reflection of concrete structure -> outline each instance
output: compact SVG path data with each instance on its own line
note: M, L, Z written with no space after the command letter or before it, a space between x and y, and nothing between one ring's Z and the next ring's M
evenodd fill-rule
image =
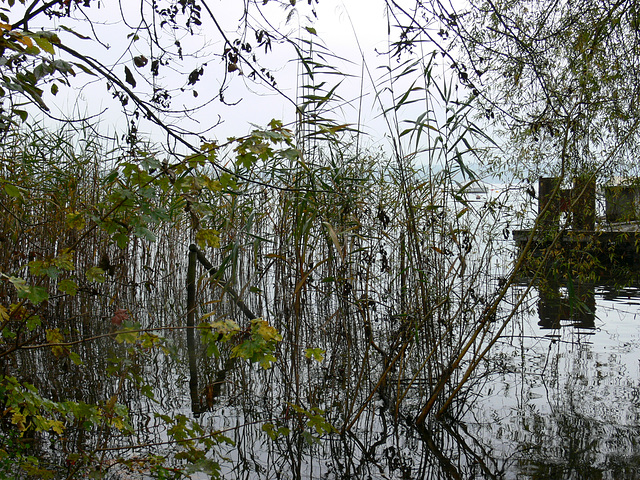
M571 326L579 328L590 329L595 328L595 310L596 306L594 289L594 285L587 285L582 284L576 286L572 296L563 296L558 288L551 291L547 289L539 289L538 311L539 315L539 324L542 329L558 329L564 326Z

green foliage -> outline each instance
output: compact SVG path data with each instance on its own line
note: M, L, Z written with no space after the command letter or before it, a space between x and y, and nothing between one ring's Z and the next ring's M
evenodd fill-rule
M523 2L474 2L454 6L435 0L415 3L442 21L441 46L443 54L455 44L457 53L451 64L451 72L467 87L480 111L505 143L491 170L507 178L507 174L535 180L541 175L561 174L578 175L586 169L599 168L599 176L609 179L637 171L634 161L638 147L638 117L635 105L636 65L638 61L637 8L633 0L616 1L538 2L535 8L523 8ZM412 42L399 46L399 51L409 47Z
M0 274L8 279L9 281L14 287L16 289L18 298L25 299L36 305L49 298L49 295L45 288L35 285L28 285L25 279L17 277L8 277L4 274ZM54 269L54 273L58 271Z
M262 430L267 434L270 439L274 441L281 437L287 437L290 433L290 429L286 427L282 426L277 426L271 423L266 423L262 425Z
M4 23L0 23L0 49L4 52L3 73L3 80L0 84L0 98L11 101L12 106L0 115L0 127L4 130L16 123L15 116L23 122L27 120L28 112L18 107L23 103L14 100L14 96L22 96L44 110L49 110L43 98L43 90L38 86L42 80L52 78L61 83L66 83L66 77L75 75L74 64L63 60L54 58L56 51L55 47L61 44L60 38L53 32L48 31L32 32L16 29L8 23L9 19L6 14L2 13L0 18ZM52 92L57 91L57 86L52 88Z
M171 468L164 467L161 463L163 459L159 459L159 465L153 469L160 474L166 474L171 471L185 475L189 475L200 472L207 474L212 478L220 478L220 465L218 461L212 460L209 456L214 453L213 449L220 444L235 445L231 439L219 432L207 432L201 425L185 416L180 414L172 416L156 414L168 427L167 433L176 443L179 449L174 457L184 468L176 471L175 467Z
M473 363L466 352L482 352L483 341L494 338L482 315L491 308L469 294L489 288L470 264L480 231L469 224L487 212L468 203L465 192L477 180L468 162L480 158L478 143L488 141L484 129L473 123L475 99L482 98L458 64L459 82L436 79L437 55L403 59L412 42L406 35L398 48L398 62L384 66L388 80L372 87L393 138L391 153L366 151L358 127L330 119L345 105L337 93L345 75L334 63L338 58L317 42L315 27L304 28L314 41L302 40L295 46L303 75L296 105L296 127L289 129L279 120L223 143L208 138L209 132L188 132L189 106L177 115L181 123L171 124L171 91L192 90L206 73L208 52L188 52L182 34L199 33L206 4L186 0L148 11L158 32L140 27L130 33L127 50L116 65L104 65L67 44L67 39L89 40L59 23L59 35L27 28L45 13L59 17L93 7L95 3L70 1L26 11L24 19L10 8L0 13L2 64L0 130L6 134L0 165L1 241L11 247L0 252L0 356L10 365L33 365L35 377L53 372L51 386L42 381L38 388L9 376L1 381L8 432L36 432L63 443L79 428L83 438L60 446L58 461L74 475L99 478L116 464L157 478L180 478L200 472L217 479L222 473L217 450L234 442L195 418L197 398L207 396L207 408L214 409L221 384L235 388L233 398L249 399L257 424L282 406L285 418L261 427L271 441L294 435L312 444L337 431L334 422L346 433L379 395L400 416L420 403L437 396L457 388L456 368ZM47 81L54 96L80 69L100 77L126 114L127 132L117 132L108 148L96 141L98 126L85 124L78 132L17 129L29 116L25 101L46 110ZM186 384L183 357L165 334L182 342L184 246L195 242L220 265L211 282L198 285L197 295L210 309L198 328L208 359L189 351L193 419L183 413L184 406L159 394L155 384L169 382L158 373L168 371L172 390ZM223 60L224 80L213 100L223 101L231 74L275 86L275 79L259 65L251 46L252 38L267 52L276 37L261 29L234 41L224 37L214 58ZM254 319L245 327L226 309L232 287L269 313L275 320ZM134 438L129 406L146 408L150 398L157 425L135 424L141 435ZM16 446L0 451L19 458L31 475L47 475L45 467ZM170 141L158 147L144 143L142 131L151 121ZM190 72L175 89L164 88L162 69ZM127 444L140 456L122 459L110 449ZM222 357L247 359L232 373ZM162 447L138 444L148 435L162 438ZM177 35L168 44L160 33L165 28ZM460 84L470 88L471 99L456 93ZM61 397L88 394L86 403ZM583 56L589 36L575 47ZM77 64L55 58L60 50ZM255 384L274 393L262 398ZM265 371L284 358L283 367ZM324 74L334 75L338 82L325 81Z
M246 169L251 169L259 161L263 162L270 161L275 157L281 155L282 157L292 159L297 157L298 153L293 147L293 142L292 133L288 130L284 128L282 122L277 120L272 120L269 125L270 129L266 130L255 130L248 136L242 139L237 140L238 145L235 147L236 159L236 164ZM279 152L273 151L273 145L284 143L286 148Z
M326 352L324 349L318 348L307 348L305 351L305 356L308 360L312 358L316 361L320 363L324 360L324 356Z
M48 432L53 435L53 439L61 439L70 426L78 426L87 431L95 431L106 428L129 434L133 431L129 420L127 409L115 403L105 408L80 402L65 401L55 402L42 397L33 385L18 381L13 377L1 377L0 382L0 396L5 407L1 417L16 427L16 431L5 436L4 448L0 453L0 468L7 464L7 454L12 457L11 466L21 468L26 474L55 476L55 472L49 469L36 457L24 454L27 450L20 439L41 432Z
M282 337L277 330L261 319L253 319L251 323L249 338L232 348L231 356L243 358L255 363L259 363L264 369L268 369L276 359L274 355L275 349L278 342L282 341Z
M251 320L251 326L246 330L242 330L234 320L218 320L209 324L201 324L199 328L203 342L206 346L208 355L220 356L217 343L235 343L231 350L231 358L243 358L253 363L257 363L265 369L269 369L276 360L275 353L278 342L282 342L282 337L276 329L268 324L265 320L260 318Z
M294 404L289 404L290 407L299 415L306 418L306 427L310 430L306 430L302 433L305 439L309 444L319 443L321 436L337 432L336 428L325 418L325 413L321 408L313 407L308 410Z

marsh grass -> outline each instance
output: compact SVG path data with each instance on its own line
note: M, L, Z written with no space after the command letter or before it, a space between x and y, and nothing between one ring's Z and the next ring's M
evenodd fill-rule
M453 86L434 77L428 60L391 69L376 87L379 99L390 92L393 107L383 108L391 129L393 152L366 151L360 132L328 120L337 89L321 92L319 71L305 85L299 127L292 133L275 121L265 130L183 159L165 156L142 142L124 145L97 139L90 127L53 133L36 129L15 131L2 152L2 238L0 299L10 315L3 325L1 358L4 377L35 386L40 396L51 401L46 414L64 423L65 436L37 428L44 460L39 468L70 478L123 465L132 469L139 459L147 468L197 468L214 472L226 439L214 432L227 429L239 443L259 434L266 456L281 454L274 462L288 464L300 475L308 450L322 437L337 435L329 448L347 451L355 447L340 443L364 435L374 426L386 432L407 424L427 444L425 425L464 410L474 370L510 313L499 309L501 288L492 259L497 251L490 234L500 224L504 205L490 198L480 205L470 202L464 190L477 180L465 163L484 136L470 119L470 107L455 96ZM196 293L198 332L209 333L215 320L233 319L246 334L249 323L226 292L233 287L248 307L282 334L272 369L231 360L234 344L219 344L213 352L205 334L197 347L198 403L209 411L189 412L189 373L185 340L187 255L191 243L197 243L218 272L212 276L201 268ZM8 428L19 408L36 416L44 407L17 401L3 420ZM398 116L413 100L425 103L424 112L405 122ZM416 75L425 87L402 92L394 91L410 75ZM124 309L129 317L121 326L112 323L116 312ZM88 412L70 412L65 402L75 402ZM234 455L251 455L246 443L240 443ZM12 278L24 278L26 290L16 289ZM266 425L268 433L255 431L254 424ZM222 409L233 412L232 418L219 416Z

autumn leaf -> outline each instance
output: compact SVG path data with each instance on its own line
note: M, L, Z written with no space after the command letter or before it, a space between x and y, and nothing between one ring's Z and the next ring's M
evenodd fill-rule
M64 424L60 421L52 419L48 419L46 422L48 429L51 430L60 435L62 435L64 431Z
M132 73L129 68L126 66L124 67L125 71L125 81L129 84L134 88L136 87L136 81Z
M15 411L12 416L11 423L17 426L20 431L24 432L26 429L26 425L27 417L19 411Z
M148 59L143 55L140 55L133 58L133 61L136 67L140 68L144 67L148 62Z
M17 35L15 40L23 44L27 47L29 48L33 47L33 41L29 37L21 35Z
M255 333L264 339L265 342L277 341L281 341L282 338L278 331L273 327L269 325L266 321L259 319L254 320L256 326Z
M230 339L234 335L240 331L239 325L234 321L230 319L224 319L226 320L221 320L211 323L210 327L218 333L218 334L222 336L221 340L226 341Z
M219 231L212 229L202 229L196 233L196 242L201 248L205 248L207 246L213 248L220 248L220 244Z
M116 311L111 319L111 323L116 326L118 326L122 325L123 321L127 320L129 318L129 314L127 310L122 308L117 310Z
M46 339L49 344L54 344L63 343L65 339L57 327L56 329L50 329L46 331ZM66 355L68 352L66 348L62 346L58 345L52 345L51 347L53 355L57 358L59 358Z
M83 214L79 212L71 212L66 215L66 222L69 227L78 230L82 230L85 226L85 220Z

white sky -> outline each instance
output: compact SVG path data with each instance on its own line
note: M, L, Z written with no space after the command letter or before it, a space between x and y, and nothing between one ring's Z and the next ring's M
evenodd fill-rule
M348 102L360 96L362 62L358 47L358 41L374 74L378 63L385 59L376 55L375 50L385 51L387 47L387 24L383 0L323 0L316 7L319 19L311 19L306 1L298 2L298 13L286 25L281 7L269 4L265 10L274 20L281 20L277 25L280 31L316 41L319 37L335 55L351 60L352 64L336 61L335 65L340 71L357 77L344 79L338 92ZM229 74L235 77L225 95L227 102L241 101L237 106L229 107L215 100L192 116L198 122L191 122L193 131L214 125L220 117L224 122L215 128L210 135L219 139L246 134L251 128L249 124L266 125L272 118L293 121L296 115L293 104L272 91L236 74ZM138 81L135 92L151 92L145 78L150 79L149 65L140 71L133 66L130 53L120 58L121 53L130 41L126 36L130 31L119 22L120 14L117 2L103 3L100 9L94 6L84 10L94 23L93 29L85 22L62 18L58 23L99 41L81 40L64 31L59 33L60 37L72 47L109 65L119 63L113 70L120 78L124 79L124 65L128 66ZM101 121L101 128L123 128L123 120L119 103L106 91L105 82L78 71L78 77L70 79L74 88L62 88L55 98L47 92L45 97L55 116L64 117L81 114L91 116L108 109ZM220 53L223 43L217 34L210 38L186 36L180 39L186 52L193 48L209 58L204 74L195 87L199 97L194 98L190 89L174 99L171 106L177 109L198 105L217 92L225 69L219 58L211 56ZM274 50L266 56L262 55L264 65L273 70L279 89L292 99L296 98L298 64L294 60L295 53L290 45L274 45ZM238 24L239 13L227 9L233 0L209 0L208 4L219 15L217 19L229 33L231 39ZM373 96L368 78L364 80L363 124L372 125L379 112L372 106ZM166 68L161 70L159 79L177 87L186 86L186 76L176 75ZM345 117L339 121L356 123L358 101L336 113ZM124 14L133 26L139 21L139 2L131 2L132 11ZM134 43L134 50L149 57L149 47L142 41ZM207 58L186 61L183 70L188 72ZM213 29L212 23L204 10L202 16L204 27ZM189 121L185 117L168 120L184 127ZM318 37L314 37L303 29L307 26L317 29ZM336 75L326 80L333 82L340 80ZM29 26L33 30L47 24Z
M317 83L327 80L326 91L337 81L342 82L337 92L346 103L330 113L338 123L360 124L363 131L369 135L360 144L383 147L388 151L388 128L383 118L372 82L379 82L385 71L380 65L389 65L389 58L376 52L384 53L397 34L392 29L390 38L384 0L322 0L316 5L317 19L311 16L306 0L298 0L295 14L285 23L285 16L290 11L272 1L260 9L279 32L288 34L288 38L319 39L333 54L347 60L325 59L346 76L333 75L315 79ZM165 83L177 94L180 87L186 87L184 92L173 98L172 107L177 110L205 104L203 108L188 116L166 116L165 121L191 132L206 131L207 139L223 142L229 137L246 135L255 125L264 126L273 118L289 123L296 119L294 104L263 85L257 84L235 73L225 97L228 102L240 102L234 106L226 106L216 99L206 104L207 99L217 94L225 69L220 57L224 44L207 12L202 10L202 34L191 36L182 32L179 37L185 52L198 52L198 58L186 58L179 74L173 70L177 65L161 68L158 80ZM135 92L142 95L151 93L150 64L139 70L132 62L134 55L152 56L148 43L142 40L135 42L127 36L140 21L140 0L121 0L127 9L123 13L129 26L122 24L119 1L102 1L99 9L92 0L90 8L80 8L76 14L77 19L62 18L56 22L94 40L82 40L65 31L58 31L62 41L84 54L94 57L106 65L115 65L113 72L123 80L125 64L133 73L137 82ZM56 98L47 92L45 99L51 107L53 115L62 118L100 115L99 129L105 134L124 133L127 124L120 103L107 92L104 79L91 77L77 69L77 77L71 79L72 88L61 87ZM300 79L300 66L291 45L275 45L266 57L251 38L256 53L260 53L261 63L273 71L281 91L295 101ZM208 4L230 39L235 38L244 3L233 0L207 0ZM414 120L428 109L434 109L441 118L445 113L423 100L399 111L399 129L409 126L403 120ZM149 122L140 124L140 131L159 143L166 141L166 136ZM187 73L207 62L201 80L192 88L186 85ZM52 22L43 16L41 24L31 23L29 29L52 28ZM418 72L398 86L398 91L404 91L413 79L421 77ZM315 27L318 37L308 34L304 27ZM380 95L391 105L389 91ZM86 14L92 23L85 22L79 14ZM191 136L190 142L197 146L200 140ZM124 53L131 42L132 53ZM446 64L438 73L446 75ZM172 45L174 40L167 38L167 45ZM254 16L251 21L264 21ZM363 70L363 54L367 69ZM399 65L392 59L391 67ZM199 93L194 99L193 89Z

